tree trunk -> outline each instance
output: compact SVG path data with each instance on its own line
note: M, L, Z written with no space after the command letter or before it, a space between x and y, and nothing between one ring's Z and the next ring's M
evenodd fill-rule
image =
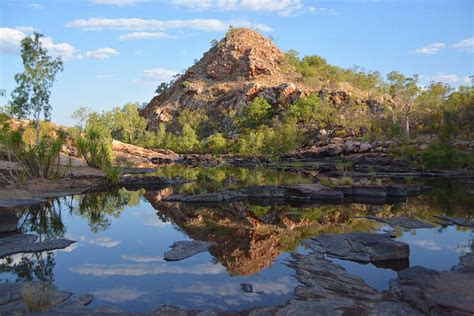
M405 122L405 130L406 138L408 139L410 136L410 126L409 117L407 114Z
M40 112L41 111L37 110L35 115L35 119L36 137L36 144L39 145L41 141L40 136Z

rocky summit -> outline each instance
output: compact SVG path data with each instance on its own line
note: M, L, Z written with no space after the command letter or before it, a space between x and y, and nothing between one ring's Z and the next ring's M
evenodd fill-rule
M336 104L342 102L347 99L354 89L347 87L343 89L336 88L332 91L315 90L296 80L295 75L284 71L283 58L285 54L275 46L272 41L255 31L244 28L235 28L229 30L224 38L218 42L181 76L173 82L165 91L154 97L140 114L149 120L149 128L155 131L160 123L176 123L179 113L185 109L195 110L202 108L210 118L216 119L220 122L219 130L232 135L232 117L238 116L242 111L254 98L259 97L265 98L274 108L278 112L301 97L314 93L327 93Z

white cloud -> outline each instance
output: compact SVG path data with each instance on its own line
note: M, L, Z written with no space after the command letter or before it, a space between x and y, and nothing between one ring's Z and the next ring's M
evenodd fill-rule
M33 33L36 29L34 27L24 26L18 26L20 27L15 27L15 29L21 31L25 33Z
M167 82L171 80L174 75L178 73L178 71L165 69L163 68L155 68L151 69L148 69L143 71L143 73L139 75L138 80L135 82L147 83L151 83L156 84L162 82Z
M169 38L167 39L176 38L176 36L172 36L167 34L163 32L131 32L133 33L128 33L120 36L119 38L121 41L132 40L143 40L158 39Z
M110 5L122 7L127 6L138 4L139 3L144 1L142 0L89 0L89 3L93 4L102 5Z
M2 54L17 53L20 49L20 43L23 38L26 37L26 34L19 30L10 28L0 28L0 51Z
M78 273L82 275L105 276L113 276L117 275L124 276L132 276L155 275L166 273L173 274L184 274L207 275L213 275L226 272L226 269L222 265L209 263L203 264L199 264L192 266L180 266L175 264L161 263L136 263L132 264L111 265L99 264L86 264L82 266L69 268L71 272Z
M208 10L243 11L260 12L277 13L283 16L288 16L297 13L302 13L308 11L315 11L315 7L307 7L299 0L174 0L171 2L175 5L185 7L194 10Z
M39 3L31 3L27 5L30 7L36 9L43 9L45 8L43 4Z
M185 28L206 31L226 31L230 25L250 27L256 28L262 31L272 31L272 28L264 24L254 23L244 20L240 20L224 21L216 19L200 19L178 20L164 20L150 19L128 18L111 19L103 18L91 18L87 19L80 19L67 22L64 26L88 31L107 30L131 30L135 31L154 30L163 30L181 28Z
M28 36L24 32L19 29L5 28L0 28L0 53L5 54L14 54L20 52L20 46L21 40ZM41 42L46 49L54 56L58 56L66 60L74 59L76 51L74 47L68 43L54 43L53 39L49 37L42 37ZM20 27L24 29L26 27ZM29 27L28 30L32 30Z
M115 247L121 243L121 241L115 240L109 237L104 236L104 237L87 238L83 236L79 237L79 240L95 245L102 247L108 248L112 248Z
M132 301L134 301L148 293L149 292L141 291L136 289L120 288L111 288L107 289L102 289L94 291L91 294L100 299L106 302L113 303Z
M460 49L466 51L470 52L474 52L474 37L466 39L465 39L458 42L452 45L451 46L451 47Z
M92 58L95 59L103 60L115 55L118 55L119 53L118 51L112 48L105 47L107 48L102 48L92 51L87 51L84 53L84 57Z
M435 43L419 48L418 48L411 52L413 53L422 54L435 54L442 49L446 47L447 46L443 43Z
M440 72L439 72L430 78L431 80L432 81L446 83L455 83L459 81L460 80L459 76L458 76L454 74L447 74Z
M161 262L165 262L163 258L164 257L154 256L141 256L127 255L123 255L120 257L124 260L130 261L138 263L146 263Z
M433 240L429 240L429 239L427 240L417 240L409 241L410 244L413 244L422 248L433 251L440 251L442 248Z

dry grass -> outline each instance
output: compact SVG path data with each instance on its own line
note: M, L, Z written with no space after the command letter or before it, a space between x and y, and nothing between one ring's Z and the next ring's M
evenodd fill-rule
M26 307L27 312L42 312L46 311L52 307L54 293L54 289L52 285L43 283L33 283L31 284L27 284L21 289L21 293Z

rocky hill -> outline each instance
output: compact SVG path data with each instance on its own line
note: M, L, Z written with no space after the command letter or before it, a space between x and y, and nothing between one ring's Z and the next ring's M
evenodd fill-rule
M281 71L281 61L284 54L268 39L253 30L240 28L228 32L226 36L206 53L196 64L192 66L164 92L152 99L146 108L142 111L142 115L149 119L151 130L156 129L160 122L172 122L183 108L195 109L200 108L205 110L209 117L220 119L224 126L229 126L229 112L234 111L239 112L253 99L258 96L264 97L274 104L292 102L305 92L305 88L292 82L291 78Z
M263 97L272 105L277 113L301 97L314 93L323 93L329 96L336 105L346 102L352 97L363 101L367 104L379 103L381 100L369 100L369 95L363 91L358 91L345 82L330 90L307 86L297 78L297 74L283 70L284 66L284 53L277 48L271 41L257 32L246 28L238 28L230 30L222 40L218 42L196 63L192 66L163 92L151 100L140 114L149 120L149 126L150 130L156 130L161 122L167 123L170 129L178 131L177 118L182 110L187 108L191 110L203 109L212 121L219 122L217 129L228 134L232 134L232 117L238 116L247 105L256 97Z

